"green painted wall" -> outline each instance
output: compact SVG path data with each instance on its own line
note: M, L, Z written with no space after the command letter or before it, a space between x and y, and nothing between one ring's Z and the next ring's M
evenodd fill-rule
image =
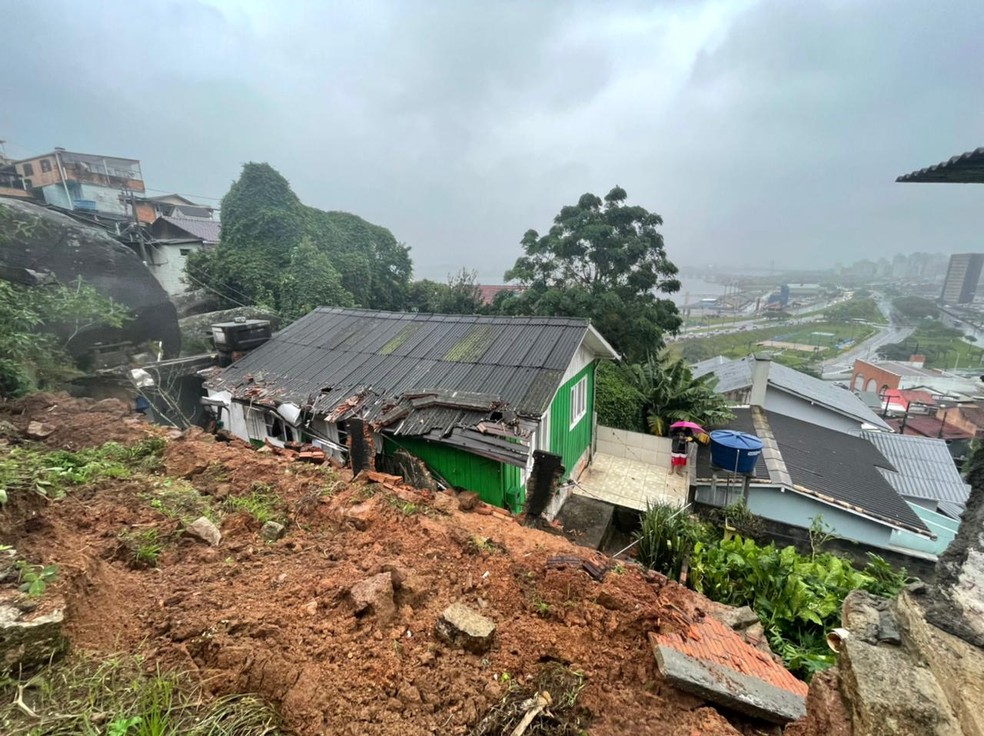
M564 479L568 478L576 462L590 445L594 406L594 384L597 361L593 361L559 388L550 407L550 451L562 456L565 470ZM571 411L571 390L583 377L587 377L587 411L574 427L570 427Z
M521 511L525 501L525 490L520 482L521 469L515 466L507 465L438 443L405 436L395 440L384 436L384 450L389 456L401 448L420 459L452 486L475 492L487 503L507 509L514 513Z

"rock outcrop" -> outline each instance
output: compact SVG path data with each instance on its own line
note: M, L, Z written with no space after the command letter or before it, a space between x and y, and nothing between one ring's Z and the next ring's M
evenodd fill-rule
M6 278L28 284L55 281L67 285L80 278L103 294L126 306L134 317L119 329L101 326L85 329L69 343L69 349L76 358L85 355L97 343L129 342L136 345L152 341L161 341L166 358L178 356L181 346L176 311L163 288L133 250L116 240L107 232L45 207L0 197L0 273Z

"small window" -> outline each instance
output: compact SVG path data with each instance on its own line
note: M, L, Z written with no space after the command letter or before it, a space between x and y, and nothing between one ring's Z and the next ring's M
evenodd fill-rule
M26 190L30 190L34 187L33 186L31 179L23 179L24 187Z
M576 383L571 389L570 405L571 407L571 420L570 425L572 429L587 413L587 377L585 376Z
M271 412L265 413L266 433L269 438L278 440L283 443L294 441L293 431L286 424L280 416Z
M50 172L52 168L50 160L46 159L42 159L40 162L40 168L42 173L46 173Z
M33 165L29 163L25 163L23 166L23 176L33 176L34 172Z
M193 249L187 248L180 248L179 252L182 257L186 257L191 254L192 250Z

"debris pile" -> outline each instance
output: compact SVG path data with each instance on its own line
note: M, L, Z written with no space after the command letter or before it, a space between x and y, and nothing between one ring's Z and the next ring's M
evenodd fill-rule
M16 499L0 515L0 538L28 559L57 563L61 574L49 592L66 600L65 633L73 648L103 654L124 651L142 654L151 662L196 674L211 695L255 692L279 706L289 727L299 734L511 734L677 734L715 736L774 732L763 720L713 706L714 696L687 694L660 672L648 637L703 632L710 602L664 577L593 555L560 536L522 526L507 513L462 494L415 490L398 476L367 469L354 479L350 470L253 449L239 441L223 442L196 429L171 434L128 419L119 405L114 409L62 396L5 407L0 416L21 431L33 420L55 427L46 444L69 438L80 446L133 441L155 432L169 437L156 468L73 488L65 501ZM151 562L137 567L120 558L120 539L124 531L156 542L143 552Z

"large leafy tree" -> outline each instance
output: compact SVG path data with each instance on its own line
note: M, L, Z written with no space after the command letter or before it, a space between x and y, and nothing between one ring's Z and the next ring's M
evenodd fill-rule
M399 244L388 230L349 213L324 211L302 204L284 177L266 163L248 163L222 202L222 240L213 252L193 254L186 269L190 281L212 290L231 304L258 304L281 311L286 319L300 317L300 309L323 305L353 305L382 309L402 309L413 269L408 247ZM306 263L312 270L306 277L301 272ZM327 279L323 285L316 284L316 277Z
M462 268L454 274L450 274L446 283L441 283L426 279L415 282L409 288L406 308L412 311L445 314L477 314L485 310L477 282L477 272Z
M661 231L662 217L641 207L626 205L627 193L617 186L602 199L593 194L584 194L575 205L565 206L555 218L549 232L541 236L536 230L529 230L522 239L523 254L505 276L507 280L516 280L526 288L522 295L505 297L497 303L504 313L588 317L618 350L631 360L639 360L663 345L663 333L676 331L682 322L673 302L657 295L675 293L680 286L675 265L667 259Z
M710 374L696 378L683 358L665 348L640 363L618 365L599 373L598 400L600 423L605 424L610 414L618 427L629 429L648 428L653 434L666 435L672 422L691 421L706 427L718 426L733 418L726 398L715 391L716 379Z

